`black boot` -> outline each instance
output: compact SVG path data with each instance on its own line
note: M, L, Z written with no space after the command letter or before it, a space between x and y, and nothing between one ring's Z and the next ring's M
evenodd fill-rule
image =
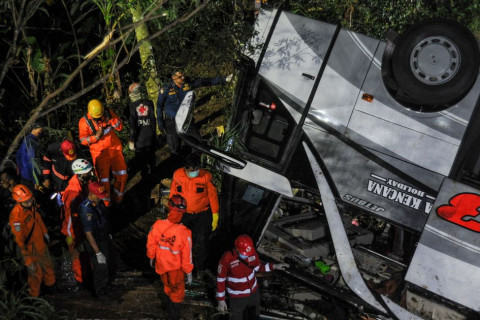
M175 303L170 300L169 301L168 306L170 318L170 320L178 320L180 315L181 304L179 303Z

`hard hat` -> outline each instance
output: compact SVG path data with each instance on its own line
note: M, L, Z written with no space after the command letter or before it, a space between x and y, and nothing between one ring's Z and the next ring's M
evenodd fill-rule
M176 209L178 210L179 209L185 212L187 207L187 203L185 199L182 196L178 195L174 195L169 199L168 204L168 209L169 211L175 208Z
M99 118L103 116L104 110L103 104L98 100L96 99L92 99L88 104L88 112L92 118Z
M83 174L87 173L91 171L93 167L90 162L84 159L76 159L72 164L72 169L73 173L78 174Z
M90 193L95 195L96 196L101 199L104 199L108 197L108 194L106 190L105 191L105 187L102 183L98 182L94 181L96 182L90 182L88 186L88 189Z
M255 252L252 238L249 236L245 234L238 236L235 241L235 247L238 253L245 256L252 256Z
M130 94L131 93L137 88L140 88L140 84L136 83L134 83L130 85L128 90Z
M34 196L28 187L22 184L19 184L13 187L12 194L13 199L19 203L24 202L29 200Z
M67 160L75 160L77 157L76 148L74 144L74 143L67 139L62 142L60 147L62 152Z

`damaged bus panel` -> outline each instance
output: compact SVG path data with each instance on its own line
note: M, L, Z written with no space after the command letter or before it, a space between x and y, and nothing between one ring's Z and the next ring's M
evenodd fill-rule
M224 175L222 189L222 232L228 239L247 232L257 241L258 251L268 260L289 262L288 278L307 286L320 297L319 312L334 319L351 318L362 314L379 319L478 319L480 288L480 133L479 129L480 55L478 42L468 29L453 21L435 19L419 22L401 35L389 30L382 41L330 24L279 10L261 10L256 23L257 32L251 44L256 49L243 58L237 83L231 127L238 128L237 143L242 146L233 155L226 151L209 152L208 146L196 146L238 171L242 169L234 163L250 163L272 177L266 182L260 175ZM282 176L278 186L271 182ZM185 120L176 125L179 131ZM289 182L292 193L286 192Z

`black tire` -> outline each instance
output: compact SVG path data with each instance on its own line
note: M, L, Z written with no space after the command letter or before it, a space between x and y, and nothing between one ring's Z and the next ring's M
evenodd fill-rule
M480 52L478 42L468 29L457 22L446 20L426 20L412 27L396 41L391 58L391 73L396 83L393 95L396 100L413 109L427 112L442 110L451 106L460 101L470 90L478 77L480 62Z

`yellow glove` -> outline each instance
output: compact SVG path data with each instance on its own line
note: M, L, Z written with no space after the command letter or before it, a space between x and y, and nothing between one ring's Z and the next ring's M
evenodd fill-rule
M66 242L69 247L73 242L73 237L69 236L66 237Z
M219 215L218 213L213 213L212 216L212 231L215 231L216 230L218 225Z

